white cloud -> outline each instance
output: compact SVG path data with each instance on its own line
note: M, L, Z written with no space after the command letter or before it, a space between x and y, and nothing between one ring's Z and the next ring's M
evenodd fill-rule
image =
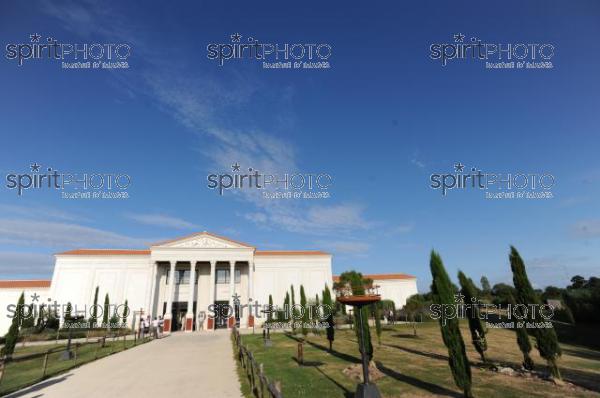
M571 226L571 232L574 237L581 238L596 238L600 237L600 219L590 219L586 220L582 220L576 223Z
M343 254L360 255L365 254L370 250L371 245L365 242L349 240L350 241L322 241L316 242L316 245L322 247L327 251L331 251L337 254Z
M130 237L112 232L71 223L47 221L39 221L24 219L0 219L0 243L23 246L38 246L63 249L67 249L91 247L127 248L134 247L146 247L149 240Z
M0 278L15 278L16 275L20 278L26 276L32 278L36 277L45 278L51 275L53 267L53 258L51 254L28 253L22 252L4 251L0 251Z
M125 216L142 224L161 227L177 229L197 229L201 228L198 225L191 223L179 218L161 214L147 214L129 213Z

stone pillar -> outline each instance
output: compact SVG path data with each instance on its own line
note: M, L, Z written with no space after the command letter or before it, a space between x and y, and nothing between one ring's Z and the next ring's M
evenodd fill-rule
M195 280L195 275L196 261L190 261L190 271L189 290L188 303L186 317L185 332L193 332L193 323L194 313L193 309Z
M249 260L248 265L248 287L247 285L248 293L248 304L251 304L252 300L254 300L254 262ZM255 310L252 306L252 310L250 310L250 305L248 308L248 318L247 327L254 327L254 316L253 311Z
M235 292L235 262L233 261L229 261L230 269L230 273L229 296L229 305L232 310L234 307L233 296ZM235 322L235 312L233 312L228 320L228 327L231 328L234 326Z
M166 312L164 317L163 328L163 332L167 334L171 332L172 314L172 305L173 293L175 277L175 271L176 261L169 261L170 269L169 273L167 290L166 307Z
M210 270L209 293L209 305L214 305L215 297L215 276L216 260L210 260ZM215 324L215 320L211 318L207 317L207 330L214 330Z

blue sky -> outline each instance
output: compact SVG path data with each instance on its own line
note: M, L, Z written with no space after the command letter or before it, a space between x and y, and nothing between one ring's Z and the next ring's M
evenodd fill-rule
M404 4L373 2L355 5L266 2L215 5L187 2L173 6L158 2L141 7L121 2L13 2L0 5L0 33L3 50L8 43L26 43L33 32L68 43L129 43L132 49L128 70L62 70L57 62L30 60L20 67L3 57L0 69L3 144L0 159L1 175L26 172L32 162L70 172L123 172L133 177L127 200L65 200L54 190L30 191L21 196L3 186L0 192L0 278L51 277L52 253L78 247L143 247L149 242L205 230L254 244L261 249L323 249L334 253L334 273L353 268L366 273L406 272L417 276L421 291L429 288L428 256L432 247L440 252L451 275L461 269L476 280L486 274L492 283L509 281L508 250L511 243L521 251L536 285L564 285L573 274L596 275L600 272L599 152L600 67L600 4L596 2L507 2L496 4L415 2ZM274 172L329 173L334 179L329 200L268 200L244 193L219 195L206 187L206 174L229 171L232 163ZM457 162L492 173L551 173L556 177L552 200L486 200L479 190L454 191L445 196L429 187L430 173L450 173ZM254 60L231 60L221 67L206 57L208 43L229 43L233 33L274 43L329 43L332 47L330 70L267 70ZM480 61L455 60L444 66L428 57L431 43L452 43L456 32L492 43L553 43L553 70L486 70Z

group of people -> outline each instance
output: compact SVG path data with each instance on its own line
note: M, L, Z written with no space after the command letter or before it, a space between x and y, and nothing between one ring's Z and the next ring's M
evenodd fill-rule
M153 337L157 339L161 337L163 332L163 327L164 321L162 316L152 319L149 315L145 318L142 318L140 322L138 333L138 338L142 339L146 336L152 334Z

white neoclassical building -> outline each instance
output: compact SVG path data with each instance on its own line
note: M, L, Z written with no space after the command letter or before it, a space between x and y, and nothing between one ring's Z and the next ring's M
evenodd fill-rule
M234 300L238 300L241 305L251 303L267 304L271 294L275 303L282 303L286 292L292 284L298 289L301 284L309 297L320 294L325 285L332 286L331 255L321 251L260 251L253 246L206 232L202 232L180 238L153 244L147 250L79 249L56 254L56 262L48 296L60 303L70 302L74 307L83 308L92 305L96 287L100 290L98 303L102 304L107 292L111 303L122 304L126 301L133 314L153 317L163 316L165 331L207 329L232 326L235 322L241 327L254 326L256 313L245 308L228 318L221 316L211 317L213 306L228 304L234 309Z
M258 303L260 309L267 304L271 294L275 305L282 305L285 295L293 284L298 303L300 286L304 287L307 298L314 298L316 294L321 295L325 285L332 287L332 255L322 251L262 251L250 245L206 232L202 232L154 244L144 250L114 249L77 249L55 254L55 265L51 281L0 281L0 304L4 313L9 305L16 303L21 292L25 292L25 302L29 304L56 303L62 307L61 316L67 303L71 303L74 312L88 318L97 287L99 308L103 305L107 293L112 306L123 305L126 301L130 310L128 324L141 317L163 317L165 332L180 330L209 330L236 325L243 327L260 326L266 317L255 308L251 310L232 304ZM373 278L381 288L382 297L394 300L397 307L401 307L407 297L416 292L416 278L403 274L383 274ZM0 316L0 335L7 331L11 321L7 316ZM229 316L213 312L215 306L222 308L238 308Z

